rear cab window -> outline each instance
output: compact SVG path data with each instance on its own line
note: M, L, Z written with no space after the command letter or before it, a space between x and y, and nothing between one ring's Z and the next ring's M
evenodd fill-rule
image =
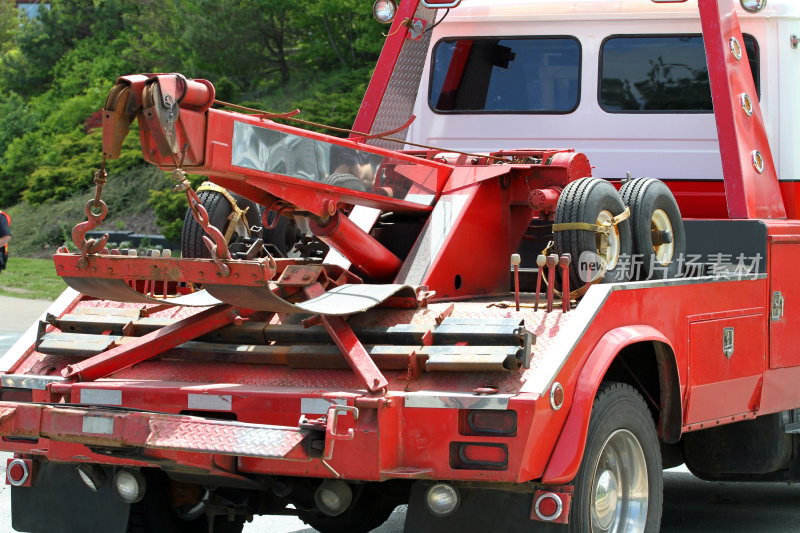
M438 113L539 113L543 114L570 113L578 107L580 97L581 45L575 37L549 37L514 37L450 38L439 41L434 49L430 88L428 98L431 109Z
M696 35L629 35L609 37L602 43L599 66L599 105L606 111L612 113L713 113L713 108L709 78L702 36ZM758 45L754 37L745 34L744 41L758 94L760 94L759 63Z

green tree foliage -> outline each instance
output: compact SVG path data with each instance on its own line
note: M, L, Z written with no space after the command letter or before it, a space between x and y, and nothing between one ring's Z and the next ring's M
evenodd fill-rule
M31 206L66 198L92 185L92 171L102 164L99 112L117 76L141 72L180 72L191 78L205 78L215 84L218 98L267 110L284 111L300 107L303 119L345 128L351 126L382 43L384 27L372 19L370 0L232 0L221 2L214 0L52 0L32 21L21 15L13 0L0 0L0 206L10 206L22 200ZM179 194L157 189L149 198L164 231L175 238L185 211L185 200ZM123 145L122 158L107 163L111 175L145 167L135 126Z
M0 0L0 54L4 54L13 48L16 34L19 26L22 22L19 10L16 7L14 0Z

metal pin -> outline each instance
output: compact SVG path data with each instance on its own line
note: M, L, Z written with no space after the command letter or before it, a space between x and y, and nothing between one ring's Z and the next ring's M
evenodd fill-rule
M538 269L536 289L535 300L535 310L538 311L539 307L539 300L544 267L546 263L546 256L541 254L537 258L537 263Z
M567 313L570 308L570 299L569 268L571 261L571 256L569 253L565 253L560 256L559 262L562 272L562 312Z
M521 262L521 258L519 254L512 254L511 259L511 264L514 269L515 298L516 311L520 311L520 302L519 279L519 266Z
M547 305L547 312L553 312L553 307L555 284L555 277L556 273L555 268L559 261L557 254L551 254L547 257L546 262L548 269Z

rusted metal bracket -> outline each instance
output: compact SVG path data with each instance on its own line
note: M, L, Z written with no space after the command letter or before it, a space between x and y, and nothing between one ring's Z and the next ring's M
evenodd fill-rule
M339 349L349 365L363 381L370 392L377 392L388 387L388 382L343 317L321 315L322 323Z
M151 357L234 322L239 313L232 306L222 305L213 307L168 326L75 364L69 365L62 372L63 377L86 381L99 379L143 361Z

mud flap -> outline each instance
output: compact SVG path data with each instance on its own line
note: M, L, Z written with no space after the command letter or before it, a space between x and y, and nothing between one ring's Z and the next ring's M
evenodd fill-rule
M106 479L98 492L93 492L82 482L75 469L75 464L59 464L43 461L36 466L32 487L11 487L12 526L15 530L34 533L73 533L79 531L94 531L108 533L125 533L127 529L130 505L122 501L113 490L111 480L113 476L111 470L106 470Z
M432 482L422 481L414 483L412 487L404 530L405 533L438 533L444 531L472 532L501 531L505 533L567 533L568 525L552 524L530 520L534 493L478 488L467 488L456 486L460 496L460 504L454 513L446 517L437 517L430 513L425 504L425 495Z

